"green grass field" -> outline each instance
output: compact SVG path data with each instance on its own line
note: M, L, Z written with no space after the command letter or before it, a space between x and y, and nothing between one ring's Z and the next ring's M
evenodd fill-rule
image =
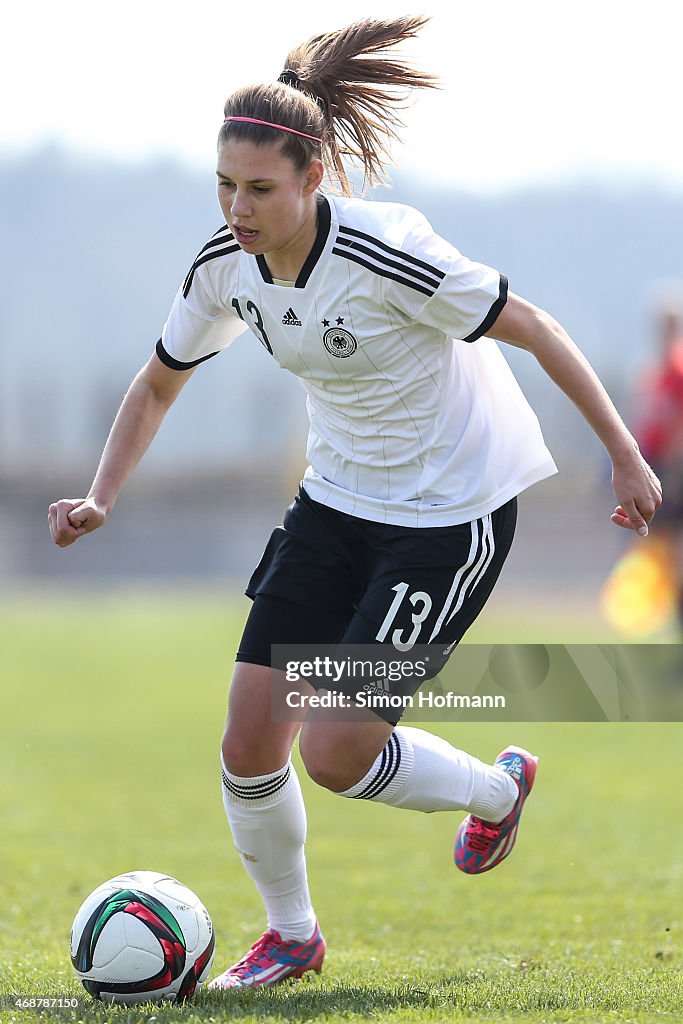
M86 997L70 966L67 937L75 910L93 887L121 871L142 867L174 874L199 893L213 916L217 937L216 971L239 956L264 928L260 905L232 849L221 803L217 760L231 661L246 606L217 595L84 597L64 601L55 592L0 606L2 656L0 942L0 1021L127 1021L390 1022L640 1022L683 1019L683 791L677 775L683 748L681 724L442 724L429 727L488 761L509 741L530 747L542 756L538 780L514 856L493 873L469 879L456 871L450 858L458 816L420 814L336 798L302 779L309 813L308 855L312 893L329 948L323 975L271 991L236 995L203 993L188 1007L105 1008ZM554 623L540 615L522 637L513 618L506 626L515 640L587 640L586 623ZM84 997L80 1009L38 1012L15 1008L12 996ZM492 618L473 637L485 642L501 638L503 625Z

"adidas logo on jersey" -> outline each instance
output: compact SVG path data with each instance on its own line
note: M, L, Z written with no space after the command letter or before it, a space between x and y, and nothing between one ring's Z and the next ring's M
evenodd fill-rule
M282 324L286 326L302 326L302 322L298 319L294 310L290 307L287 311L282 319Z

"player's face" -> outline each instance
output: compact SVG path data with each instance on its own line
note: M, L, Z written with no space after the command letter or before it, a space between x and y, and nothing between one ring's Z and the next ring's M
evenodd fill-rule
M282 154L280 143L257 145L244 141L230 140L219 147L217 169L219 202L226 220L240 246L250 254L286 253L313 233L310 245L315 237L316 223L314 194L322 176L322 163L314 159L305 171L297 170L291 160Z

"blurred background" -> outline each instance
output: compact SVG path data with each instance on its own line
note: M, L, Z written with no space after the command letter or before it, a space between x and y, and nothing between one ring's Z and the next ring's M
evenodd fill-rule
M122 2L111 8L75 0L56 6L40 1L5 14L0 75L4 109L0 131L1 302L0 307L0 592L6 598L46 588L215 587L239 593L305 470L306 420L303 391L248 333L197 371L123 495L106 529L63 552L51 544L45 519L49 501L86 494L114 414L129 382L154 348L175 292L198 250L221 223L214 187L215 141L226 95L244 82L276 79L290 45L368 13L366 2L348 0L338 18L309 0L268 10L267 21L250 5L232 9L215 0ZM512 289L552 312L586 352L628 422L636 379L657 355L656 315L663 296L679 295L683 276L683 154L678 131L680 41L683 13L677 1L576 3L559 7L529 0L510 5L492 0L485 4L418 4L433 20L408 50L416 62L441 76L443 89L410 105L390 187L375 194L422 208L437 230L465 253L508 274ZM609 465L579 416L528 356L506 350L558 463L560 474L524 495L518 539L494 599L498 614L546 608L596 621L599 588L631 538L610 524ZM411 10L381 1L370 12L379 18Z

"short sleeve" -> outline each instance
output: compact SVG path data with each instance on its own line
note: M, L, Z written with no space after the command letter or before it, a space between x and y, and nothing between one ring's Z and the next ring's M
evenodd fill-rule
M471 342L486 334L492 327L507 301L507 278L495 270L483 264L469 260L448 242L435 233L426 219L413 210L410 227L401 244L400 252L403 271L394 281L390 280L385 289L385 300L412 320L436 328L451 337Z
M183 370L188 369L213 356L231 344L247 327L233 310L226 309L215 296L207 269L203 266L192 271L191 290L186 283L177 293L156 348L156 352L161 361L172 369Z

